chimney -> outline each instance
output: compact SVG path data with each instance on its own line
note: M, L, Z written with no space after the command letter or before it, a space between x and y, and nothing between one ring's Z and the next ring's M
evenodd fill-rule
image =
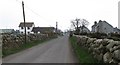
M95 20L94 25L97 25L97 21L96 22Z

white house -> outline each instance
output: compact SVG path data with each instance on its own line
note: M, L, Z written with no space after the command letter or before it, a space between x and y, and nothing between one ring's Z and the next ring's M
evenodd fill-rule
M97 32L97 22L95 21L93 27L92 25L92 30L93 34L95 32Z
M95 33L96 32L109 34L107 33L114 33L114 29L112 25L111 25L105 21L101 21L101 19L97 24L96 20L94 24L92 27L92 32Z
M34 26L35 28L34 22L27 22L25 23L26 29L26 34L28 34L32 33L32 30ZM19 30L21 34L24 34L25 33L24 22L21 22L19 25Z

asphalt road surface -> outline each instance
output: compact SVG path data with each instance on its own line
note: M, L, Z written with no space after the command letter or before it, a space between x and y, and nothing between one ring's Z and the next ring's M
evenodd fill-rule
M55 39L45 42L42 44L40 44L31 48L28 49L12 55L6 57L2 59L2 62L5 63L78 63L78 61L74 53L68 40L68 36L66 34L65 36L59 37Z

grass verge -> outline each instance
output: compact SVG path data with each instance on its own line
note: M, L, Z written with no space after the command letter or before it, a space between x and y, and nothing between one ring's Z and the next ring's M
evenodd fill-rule
M2 56L3 58L7 56L21 51L32 47L34 46L42 43L48 41L52 39L55 39L53 38L50 39L38 40L26 43L27 44L23 44L17 48L5 49L2 50Z
M84 63L84 65L88 65L86 64L90 65L92 65L87 63L93 63L91 64L96 63L98 62L92 57L93 56L89 54L87 50L77 45L77 38L73 36L74 37L71 37L69 38L70 42L71 43L75 53L76 53L76 54L78 58L80 63Z

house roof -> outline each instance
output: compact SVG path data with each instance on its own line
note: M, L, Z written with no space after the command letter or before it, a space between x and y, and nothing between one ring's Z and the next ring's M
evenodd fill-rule
M83 27L83 29L85 29L89 30L86 26L80 26L79 28L81 29Z
M52 27L33 27L32 32L41 32L52 31L56 28Z
M33 22L25 22L25 26L28 27L33 27L31 26L35 23ZM24 27L24 22L21 22L19 25L19 27Z
M14 29L0 29L0 33L10 33L14 31Z
M109 26L114 27L112 25L105 21L101 21L107 23Z
M96 25L91 26L94 27L98 25Z
M120 29L116 28L114 28L114 32L116 30L120 32Z
M105 21L101 21L101 19L95 26L95 23L92 27L98 26L99 24L104 23L108 24L109 26L114 27L112 25Z

